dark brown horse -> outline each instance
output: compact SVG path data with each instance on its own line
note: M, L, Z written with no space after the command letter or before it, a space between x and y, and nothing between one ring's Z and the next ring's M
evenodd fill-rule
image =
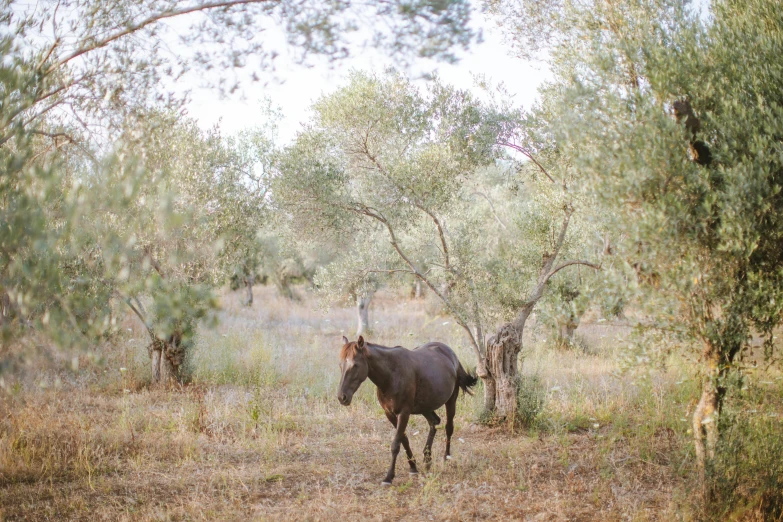
M369 378L377 386L377 397L387 417L397 430L391 446L392 454L391 465L382 485L390 485L395 475L395 466L401 443L406 452L411 474L419 473L405 431L411 414L422 414L431 426L424 450L424 464L428 471L431 463L431 448L440 419L434 411L445 404L447 418L445 459L450 458L450 442L454 427L453 422L459 390L469 394L469 389L476 384L477 378L464 370L455 354L446 344L431 341L412 350L401 347L386 347L368 343L360 336L356 342L350 342L343 336L344 344L340 353L340 366L342 374L338 395L339 402L346 406L350 405L353 395L365 379Z

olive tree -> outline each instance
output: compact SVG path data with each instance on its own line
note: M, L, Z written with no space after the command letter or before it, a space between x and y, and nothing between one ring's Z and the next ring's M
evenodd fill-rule
M263 214L264 192L253 191L248 175L252 164L236 150L234 143L221 137L217 130L201 131L195 121L186 119L175 113L152 111L136 118L115 145L115 154L88 178L89 182L120 186L129 182L125 201L118 207L111 198L91 206L86 235L92 236L102 255L101 270L92 274L139 317L149 332L153 382L166 381L181 376L180 369L193 338L197 322L216 306L212 290L225 282L232 267L237 264L260 225ZM116 162L135 163L134 171L130 176Z
M225 231L231 233L233 240L224 244L223 264L229 275L231 289L236 290L241 286L245 287L247 293L246 306L253 306L253 288L257 278L264 278L264 259L266 255L266 244L263 238L263 228L269 225L273 217L266 212L266 205L274 159L277 149L277 124L281 116L268 99L262 108L263 120L252 128L241 131L238 136L230 140L230 146L235 152L240 169L239 185L238 204L224 215L229 218L223 225Z
M547 326L551 332L554 345L561 348L569 348L574 346L574 336L584 314L588 310L589 300L581 287L578 276L558 280L541 304L537 315L539 322Z
M563 257L577 250L571 225L576 202L561 183L553 183L539 172L526 176L535 183L503 185L504 174L495 166L501 152L500 144L514 144L513 118L475 100L469 93L432 82L423 93L401 76L393 73L380 77L354 72L347 86L321 99L313 107L314 119L280 159L279 172L272 185L273 198L292 218L297 229L316 237L345 237L366 238L341 253L346 269L332 270L333 274L358 279L371 275L418 277L441 301L447 311L464 330L476 357L478 372L485 384L485 407L500 416L512 418L516 407L517 365L525 323L551 278L563 268L590 262ZM486 332L497 321L507 321L490 337ZM503 201L492 202L496 193L502 193ZM530 165L519 167L527 173Z
M310 242L320 248L328 248L330 255L329 262L318 268L315 274L314 282L321 300L326 304L339 303L348 303L355 306L357 319L356 336L370 334L373 328L370 322L370 310L374 295L382 286L397 283L391 273L383 273L382 269L396 264L396 259L388 249L366 248L379 242L385 242L385 231L373 223L366 223L367 227L356 226L351 234L346 234L339 238L329 237L328 242L314 238L305 237L303 242ZM350 255L357 250L366 252L361 256Z
M783 70L778 66L783 48L783 18L777 2L766 0L711 2L708 17L679 1L553 3L550 15L538 19L516 16L500 3L491 6L510 20L508 37L522 44L532 38L547 48L558 73L555 81L562 100L555 138L584 175L588 190L613 208L616 247L636 269L641 297L636 301L649 312L642 327L679 332L699 356L702 390L692 417L695 450L702 477L717 448L721 408L730 373L747 350L753 333L763 336L766 355L773 351L772 333L783 317L781 257L783 162L781 158L783 87ZM540 2L519 2L517 14L529 11Z

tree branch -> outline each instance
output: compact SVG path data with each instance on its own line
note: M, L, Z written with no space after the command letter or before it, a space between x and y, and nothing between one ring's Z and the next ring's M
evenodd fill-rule
M157 337L144 316L133 304L130 298L124 296L118 291L114 289L114 293L116 297L117 297L127 304L127 305L137 316L145 327L153 341L157 339Z
M439 298L453 314L457 322L468 334L479 362L483 361L483 356L477 340L461 313L454 307L450 300L446 298L426 276L420 272L398 244L396 236L392 227L386 218L370 209L370 207L363 206L364 210L362 213L379 221L385 226L389 234L391 245L400 257L410 268L412 273L426 284Z
M573 265L582 265L590 267L596 270L601 270L602 267L601 264L596 264L588 261L582 260L571 260L561 264L557 267L549 272L545 277L545 281L547 281L556 273L566 267Z
M150 247L145 247L144 251L145 255L149 258L151 265L155 271L159 274L161 278L166 279L165 275L161 267L158 263L153 256Z
M55 89L37 97L31 102L24 104L16 109L9 115L4 118L3 130L9 127L16 117L28 110L34 107L41 102L51 97L85 79L85 75L68 83L64 83ZM56 102L47 109L33 116L23 123L23 126L27 125L35 119L54 107L60 104L62 100ZM6 143L13 135L12 133L0 138L0 146Z
M112 42L142 29L147 26L158 22L162 20L201 11L222 8L253 4L268 3L275 0L226 0L224 1L214 2L177 9L173 9L156 13L141 21L136 23L127 25L124 29L102 39L83 46L77 49L52 65L44 74L47 74L76 58L82 55L104 47Z
M411 195L406 197L412 205L426 214L432 219L436 226L441 244L444 257L444 263L447 270L451 271L449 251L443 228L440 221L432 211L415 199L415 191L410 187L402 187L407 189ZM363 152L375 166L377 170L393 184L399 191L400 187L394 179L388 174L375 155L368 150L367 135L363 144L364 148Z
M39 118L53 109L58 106L64 103L64 100L60 99L56 100L47 106L31 116L25 121L22 122L22 127L26 127L35 120Z
M39 62L36 66L36 70L40 70L60 43L61 39L57 37L50 47L48 51L44 54ZM56 15L58 9L60 4L58 0L58 3L54 11L55 14L52 17L53 24L55 23ZM56 26L53 30L53 34L56 34Z
M439 220L435 215L435 214L417 202L413 202L414 206L432 218L435 224L437 229L442 247L442 251L444 256L444 266L446 270L451 271L449 251L442 226Z
M54 139L59 138L64 138L70 142L75 144L75 140L71 136L66 133L62 132L51 133L44 131L32 130L34 131L29 131L33 134L39 135L47 137Z
M416 275L412 270L408 269L389 269L385 270L377 269L369 269L361 271L366 274L371 273L382 273L386 274L401 273Z
M505 141L501 141L499 144L510 148L522 154L535 164L541 171L552 183L556 183L555 179L549 174L546 170L533 156L531 152L524 148L520 146L510 142Z
M553 253L544 255L544 263L539 274L538 283L534 290L524 303L523 307L534 306L541 297L551 272L556 259L564 242L567 230L573 210L570 205L566 205L564 209L565 213L559 234L555 242Z
M31 164L38 160L38 158L52 151L55 151L60 149L72 142L67 141L59 143L54 142L54 143L36 153L36 154L29 159L27 163Z
M496 220L501 226L505 230L507 230L507 226L499 217L491 200L487 195L479 191L475 191L471 194L482 196L488 203L492 212L493 216Z
M570 218L573 213L573 208L569 205L564 206L564 216L560 231L556 240L553 252L546 262L544 267L551 269L561 249L564 242L568 227L570 223Z

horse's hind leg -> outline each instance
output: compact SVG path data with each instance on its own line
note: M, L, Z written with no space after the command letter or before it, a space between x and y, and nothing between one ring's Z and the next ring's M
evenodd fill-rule
M425 469L429 471L432 459L431 454L431 450L436 432L436 426L440 423L440 419L434 411L429 413L423 414L423 415L430 425L430 429L424 450L424 455Z
M401 443L406 452L411 474L418 474L415 458L410 446L408 437L403 432ZM385 412L388 419L396 429L398 420L397 415L389 412Z
M446 435L446 447L444 459L450 459L450 443L454 428L453 420L456 412L456 404L459 393L459 387L456 387L454 393L446 403L445 405L447 418L445 427Z

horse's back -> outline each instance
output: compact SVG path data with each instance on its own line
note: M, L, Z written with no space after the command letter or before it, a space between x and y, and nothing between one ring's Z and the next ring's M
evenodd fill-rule
M455 374L460 363L459 362L458 358L452 349L446 344L439 342L428 342L415 348L412 352L423 356L428 359L441 360L445 363L450 363L447 365L453 367Z
M416 398L413 413L424 413L433 411L442 406L453 394L457 384L459 361L456 355L447 345L437 342L431 342L422 345L409 352L414 363L414 369L416 376Z

